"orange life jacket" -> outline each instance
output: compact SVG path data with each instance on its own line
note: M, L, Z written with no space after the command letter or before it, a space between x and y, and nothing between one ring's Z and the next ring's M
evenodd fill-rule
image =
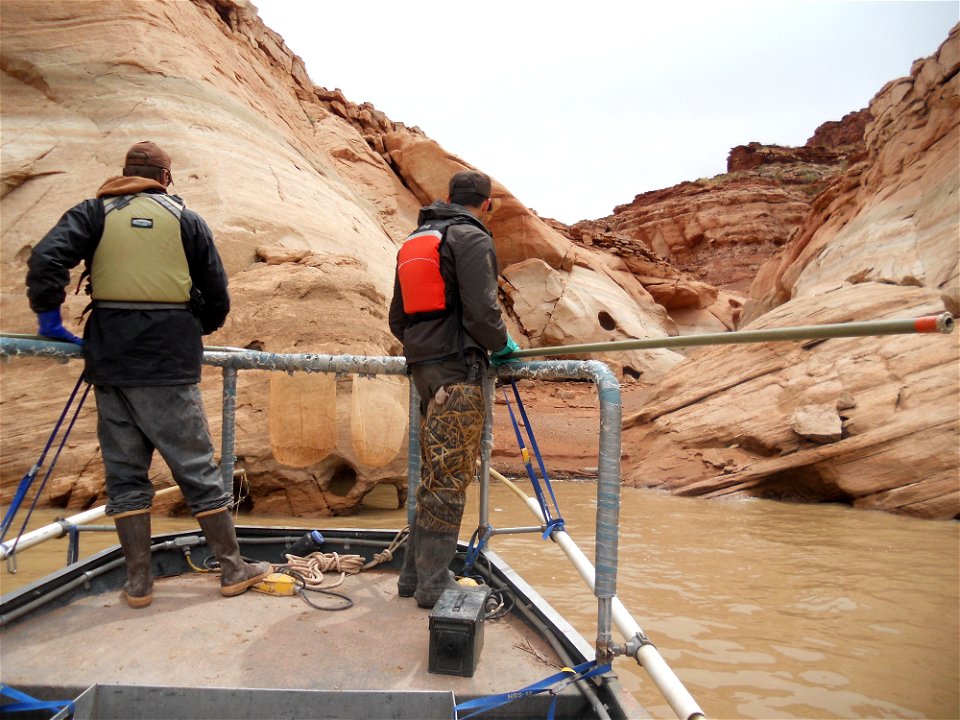
M397 265L397 272L405 314L421 319L427 319L445 316L450 310L450 302L441 270L441 249L448 224L429 223L416 229L405 241L398 252Z

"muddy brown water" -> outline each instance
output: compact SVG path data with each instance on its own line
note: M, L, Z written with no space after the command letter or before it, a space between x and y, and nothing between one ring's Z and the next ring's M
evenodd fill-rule
M960 709L960 524L926 521L829 505L797 505L755 500L699 500L625 488L621 495L618 596L710 718L958 718ZM492 546L593 644L596 636L596 602L557 545L536 535L495 536ZM311 527L399 527L405 524L405 510L393 510L394 491L385 487L371 496L362 514L346 518L242 517L239 522ZM554 485L568 533L592 559L597 486L590 482L561 482ZM7 593L64 565L67 541L59 539L22 552L15 576L0 569L0 591ZM619 658L615 664L625 684L655 718L672 718L673 713L635 661ZM533 524L531 512L503 484L492 484L489 522L499 529ZM114 533L82 533L81 551L85 556L117 542ZM197 527L190 518L155 518L156 532ZM472 488L463 538L476 526L477 490ZM30 527L39 527L64 513L40 510Z

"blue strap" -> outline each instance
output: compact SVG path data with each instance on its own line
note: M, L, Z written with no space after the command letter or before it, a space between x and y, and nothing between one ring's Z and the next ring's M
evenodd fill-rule
M34 480L50 449L71 406L83 380L82 374L69 397L37 462L25 475L22 479L0 526L0 543L3 540L22 502Z
M0 714L6 713L23 712L42 710L49 710L55 713L67 708L71 716L75 713L74 701L41 701L34 698L5 684L0 684L0 696L5 696L17 701L0 705Z
M543 540L549 538L553 530L564 530L564 523L545 466L543 459L536 442L534 434L520 397L516 382L511 380L516 402L533 450L536 457L544 483L550 495L557 517L553 517L535 471L533 467L509 399L503 389L504 398L520 449L523 463L534 489L541 510L544 516L546 524Z
M564 522L562 518L556 518L546 523L545 530L541 538L545 540L551 537L554 530L564 531Z
M501 387L512 425L514 429L518 444L521 454L521 458L536 495L540 507L544 514L545 518L548 523L553 519L544 497L540 485L539 480L532 466L529 454L525 445L522 434L513 411L512 406L504 388Z
M478 557L481 550L486 546L487 542L486 537L478 542L480 527L472 534L469 544L464 564L463 573L465 575L471 571L475 562Z
M534 435L532 427L529 421L515 381L511 379L511 383L518 408L535 455L545 484L557 513L558 519L560 516L559 508L552 489L545 465ZM562 530L562 519L561 522L560 520Z
M558 695L568 685L579 680L589 678L609 671L611 667L609 663L598 667L596 659L578 665L573 668L563 668L560 672L520 689L516 691L475 699L456 705L454 719L459 718L458 712L471 710L474 711L459 720L465 720L518 699L549 691L553 696L548 715L548 720L552 720L554 716Z
M35 495L30 508L25 517L18 534L10 550L10 557L15 553L17 545L25 530L40 497L54 469L69 436L77 420L91 386L88 384L75 409L69 425L62 435L60 443L52 461ZM74 390L74 395L84 377L81 376L77 386ZM64 414L72 402L73 395L65 408Z

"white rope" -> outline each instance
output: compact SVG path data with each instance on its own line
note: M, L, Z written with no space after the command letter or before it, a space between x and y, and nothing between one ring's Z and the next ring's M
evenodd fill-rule
M372 568L382 563L388 562L392 560L396 551L407 545L409 534L409 527L405 527L397 533L387 548L380 552L375 554L372 560L363 566L364 570Z
M337 553L329 553L315 552L303 557L286 554L287 563L286 568L293 571L303 578L304 586L309 589L327 589L337 587L343 583L346 574L358 574L362 568L364 560L360 555L341 555ZM324 585L324 572L336 572L341 574L338 581L332 584Z

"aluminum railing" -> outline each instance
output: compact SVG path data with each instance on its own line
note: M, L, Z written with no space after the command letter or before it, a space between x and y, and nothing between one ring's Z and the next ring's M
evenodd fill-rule
M600 362L564 360L510 363L499 368L497 374L500 379L583 380L596 383L599 395L600 415L599 431L594 593L598 601L598 624L596 646L598 657L610 657L616 650L611 633L616 588L620 494L620 460L622 408L619 382L607 366ZM203 364L223 368L223 381L221 471L224 487L232 493L235 461L237 377L240 370L349 374L365 376L406 374L406 365L403 357L337 355L302 353L293 354L271 353L237 348L207 348L204 353ZM18 357L42 357L61 362L82 358L82 350L76 345L26 337L0 336L0 358L6 361ZM412 515L420 475L419 418L419 398L414 384L410 382L408 449L408 518ZM488 374L484 382L487 409L481 455L480 528L488 527L490 454L492 447L493 376Z

